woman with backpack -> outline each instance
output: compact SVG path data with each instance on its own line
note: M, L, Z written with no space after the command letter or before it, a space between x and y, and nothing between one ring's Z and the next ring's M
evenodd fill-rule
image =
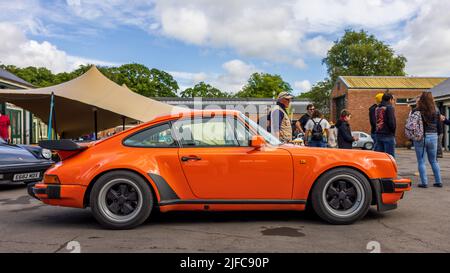
M318 110L314 110L311 119L307 122L305 126L306 134L308 140L306 145L312 147L316 147L327 148L327 137L329 134L330 125L329 123Z
M418 186L421 188L428 188L428 181L425 163L425 154L427 154L428 160L432 168L435 179L434 187L442 187L440 168L437 158L438 134L441 125L440 120L440 114L436 109L435 103L431 92L423 92L418 101L416 109L414 109L408 118L405 130L406 135L413 139L417 159L421 182Z

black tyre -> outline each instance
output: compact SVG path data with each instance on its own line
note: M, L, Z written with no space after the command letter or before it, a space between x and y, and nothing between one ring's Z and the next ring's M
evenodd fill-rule
M372 189L366 177L357 171L349 168L338 168L330 171L321 176L314 186L311 199L314 210L320 218L332 224L351 224L365 216L369 210L372 199Z
M374 146L375 145L371 142L368 142L364 144L363 148L366 150L373 150Z
M150 188L147 182L140 176L131 172L123 171L113 171L100 177L94 185L90 195L90 206L93 214L97 221L103 226L110 229L128 229L133 228L143 223L149 216L153 207L153 196Z

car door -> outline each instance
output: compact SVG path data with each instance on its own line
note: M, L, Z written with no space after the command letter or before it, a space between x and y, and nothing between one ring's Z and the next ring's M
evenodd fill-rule
M222 117L207 117L181 120L173 124L174 129L180 137L181 147L179 151L179 159L188 182L195 196L201 199L290 199L292 196L293 170L291 154L284 149L275 147L256 149L249 146L249 137L251 133L242 121L233 116Z

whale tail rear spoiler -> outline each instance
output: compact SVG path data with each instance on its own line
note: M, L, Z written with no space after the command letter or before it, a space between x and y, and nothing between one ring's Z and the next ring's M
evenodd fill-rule
M87 146L83 146L71 140L65 139L61 139L63 140L47 140L39 141L39 146L46 149L52 150L57 152L59 156L61 161L81 152L87 149L89 147Z

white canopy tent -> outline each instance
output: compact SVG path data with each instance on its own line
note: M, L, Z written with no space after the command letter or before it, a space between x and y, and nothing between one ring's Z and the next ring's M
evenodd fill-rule
M105 77L94 65L89 71L79 77L67 82L57 85L43 88L18 90L14 89L0 89L0 101L12 103L31 112L44 121L50 121L54 127L55 131L63 138L73 138L117 126L125 123L125 119L129 121L138 121L145 122L151 120L160 115L165 114L186 111L186 109L165 104L138 94L132 91L125 86L121 86ZM53 102L52 114L50 117L51 112L52 98Z

